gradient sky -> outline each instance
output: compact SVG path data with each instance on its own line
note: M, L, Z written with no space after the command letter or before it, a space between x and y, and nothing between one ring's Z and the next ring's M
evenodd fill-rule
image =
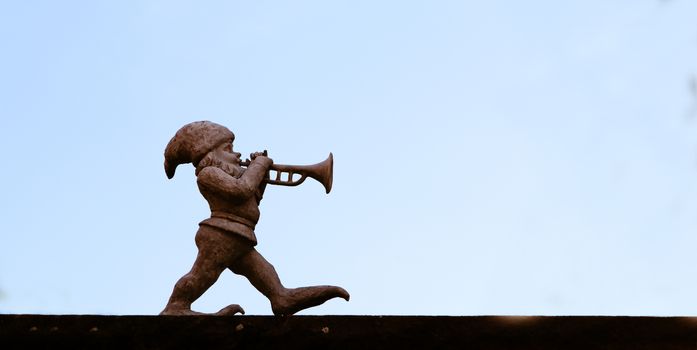
M173 180L167 180L162 166L164 147L179 127L194 120L210 120L227 126L236 133L235 148L244 154L266 149L277 164L313 164L335 153L334 188L329 195L313 180L295 188L269 186L261 206L257 249L274 265L286 286L339 284L353 294L350 303L335 299L302 314L549 315L697 315L697 96L688 89L697 72L697 1L618 0L534 1L308 1L281 2L89 1L9 1L0 3L0 102L2 163L0 181L0 313L156 314L162 309L176 280L189 270L196 254L194 239L197 223L209 215L190 165L181 166ZM240 303L250 314L271 314L269 302L243 278L228 271L193 307L201 311L215 311L231 303Z

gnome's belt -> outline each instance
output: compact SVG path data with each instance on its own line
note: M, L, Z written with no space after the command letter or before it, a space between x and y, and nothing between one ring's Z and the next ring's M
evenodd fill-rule
M229 213L225 212L214 211L210 214L212 218L220 218L229 220L243 224L253 229L255 228L256 224L256 223L248 219Z

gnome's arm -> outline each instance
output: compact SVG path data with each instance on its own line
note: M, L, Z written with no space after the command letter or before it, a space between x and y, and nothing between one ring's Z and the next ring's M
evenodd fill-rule
M257 190L264 179L272 162L271 158L263 157L257 157L252 162L240 178L236 178L226 173L222 170L216 167L206 167L200 171L197 178L197 182L200 188L209 191L223 194L234 199L243 199L254 195Z

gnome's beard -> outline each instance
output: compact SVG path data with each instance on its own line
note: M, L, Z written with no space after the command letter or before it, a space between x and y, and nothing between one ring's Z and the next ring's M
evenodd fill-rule
M225 172L230 175L236 178L237 178L241 177L244 172L244 169L240 166L227 163L221 163L216 165L218 167Z

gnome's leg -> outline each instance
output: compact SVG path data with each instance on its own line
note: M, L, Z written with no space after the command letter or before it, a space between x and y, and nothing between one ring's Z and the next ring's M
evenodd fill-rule
M282 284L274 267L260 254L254 248L251 251L238 259L234 263L230 268L233 272L244 276L250 281L252 285L270 300L274 315L290 315L307 308L319 305L332 298L339 297L349 300L349 295L343 288L335 286L318 286L286 289Z
M167 305L161 314L165 315L184 314L199 314L191 310L191 304L196 300L211 286L215 283L223 270L211 261L212 259L199 252L196 260L192 268L187 274L180 278L175 285L171 296Z
M227 235L207 226L202 226L197 233L196 241L199 251L196 259L190 272L183 276L175 285L171 296L167 305L161 315L176 315L201 314L191 310L191 304L196 300L209 288L215 283L230 261L235 260L240 251L237 246L235 240L231 240ZM221 310L218 314L232 314L243 311L239 305L233 304ZM243 253L248 249L242 249Z

